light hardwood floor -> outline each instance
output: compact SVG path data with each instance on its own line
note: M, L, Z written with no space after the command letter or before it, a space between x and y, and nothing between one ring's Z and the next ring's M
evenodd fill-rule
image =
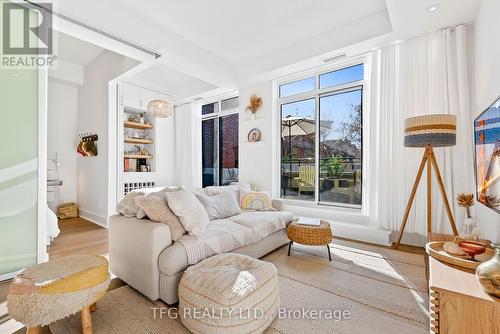
M49 259L54 259L70 255L79 254L108 254L108 230L98 225L92 223L82 218L78 217L59 221L59 227L61 231L59 235L52 243L48 250L49 255Z
M98 225L92 223L82 218L78 218L68 219L59 221L60 234L52 243L48 248L49 260L70 255L81 254L93 254L108 255L108 230ZM6 301L10 281L0 283L0 304ZM117 278L113 279L109 291L124 285L124 282ZM8 314L0 314L0 323L8 319ZM40 334L45 334L50 333L49 327L43 327ZM15 332L15 334L26 333L24 328Z
M107 229L92 223L82 218L66 219L59 222L59 227L61 231L59 235L48 249L49 259L54 259L60 257L76 254L95 254L108 255L108 231ZM0 304L5 302L10 282L0 282ZM399 250L404 252L420 254L426 253L422 248L402 245ZM114 278L111 283L109 290L115 289L126 284L118 278ZM381 249L389 249L391 248L362 242L357 242L360 244L374 246ZM48 327L42 327L41 334L51 333ZM8 318L7 314L0 314L0 323ZM15 334L25 334L25 328L15 331Z

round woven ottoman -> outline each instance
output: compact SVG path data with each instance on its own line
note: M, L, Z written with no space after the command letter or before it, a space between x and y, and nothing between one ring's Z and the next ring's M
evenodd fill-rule
M333 239L332 229L329 223L325 221L321 220L320 226L314 226L300 225L297 220L289 224L287 230L287 234L290 241L288 249L288 256L290 256L291 248L293 242L305 245L318 246L326 246L328 251L329 261L331 261L331 255L329 247L329 243L331 243Z
M228 253L216 255L186 269L179 286L179 314L183 325L193 333L218 334L262 333L276 317L280 306L277 270L273 264L255 259L245 255Z
M103 256L87 255L76 255L62 258L26 268L17 274L11 284L7 300L8 312L12 317L26 326L28 333L39 333L41 327L76 313L81 310L82 324L82 330L84 334L92 333L92 325L90 312L95 310L95 302L104 296L110 283L110 276L108 272L108 261Z

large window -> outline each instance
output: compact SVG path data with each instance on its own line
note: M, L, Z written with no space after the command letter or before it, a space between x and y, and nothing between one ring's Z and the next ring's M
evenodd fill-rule
M362 105L364 77L363 64L352 66L325 73L318 73L314 76L292 82L287 82L280 85L279 90L280 96L279 103L281 114L281 197L314 202L321 204L343 205L360 207L362 202L362 152L363 136L362 127L363 109Z
M238 97L233 98L202 105L202 183L203 187L218 185L227 185L238 180L238 142L239 138L238 131L239 124L238 113Z

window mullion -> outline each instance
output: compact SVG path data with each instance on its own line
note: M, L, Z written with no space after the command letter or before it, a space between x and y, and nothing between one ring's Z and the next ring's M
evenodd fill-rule
M320 176L320 120L321 114L319 101L319 97L320 96L316 95L315 102L316 107L315 108L316 112L315 131L315 139L316 143L315 148L315 169L316 173L315 182L315 203L319 203Z

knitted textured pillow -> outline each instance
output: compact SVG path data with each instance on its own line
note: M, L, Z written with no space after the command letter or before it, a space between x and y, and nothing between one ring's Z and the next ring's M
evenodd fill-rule
M168 225L170 229L171 233L172 240L176 241L186 233L186 231L180 222L178 218L171 210L168 206L165 198L160 197L155 195L143 195L135 197L135 202L137 206L144 210L149 219L154 222L163 223Z
M277 210L272 206L272 200L267 192L252 192L242 191L243 194L240 205L242 210L247 210L247 211L251 210L256 211L273 211Z

